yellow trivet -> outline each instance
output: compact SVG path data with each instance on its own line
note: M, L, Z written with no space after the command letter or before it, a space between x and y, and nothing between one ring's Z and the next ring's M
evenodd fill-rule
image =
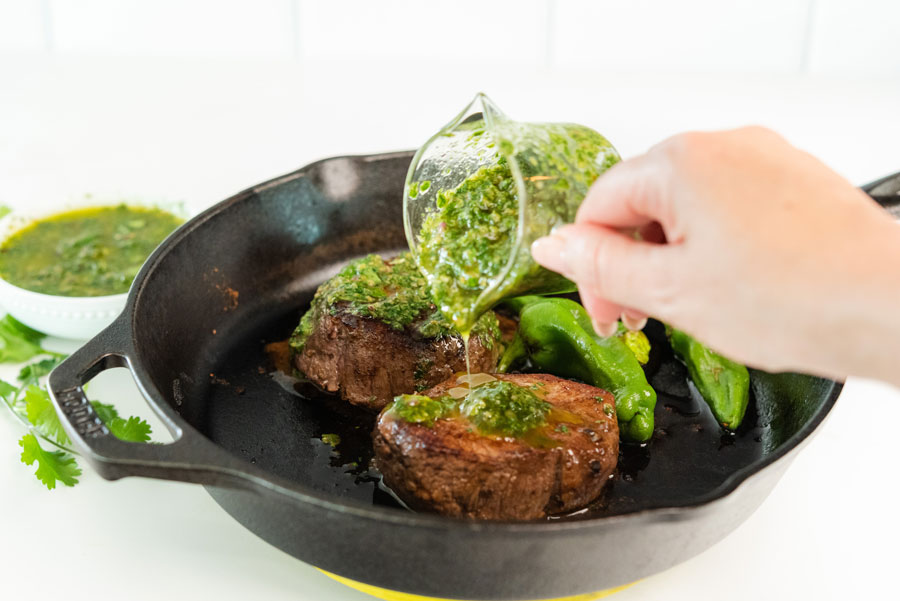
M385 601L453 601L434 597L430 597L394 591L354 581L322 570L318 570L327 576L347 586ZM595 592L553 599L541 600L542 601L594 601L611 595L627 588L634 583Z

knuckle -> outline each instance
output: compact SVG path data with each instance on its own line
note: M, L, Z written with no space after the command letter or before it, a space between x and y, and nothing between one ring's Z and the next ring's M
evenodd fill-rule
M694 165L703 163L709 154L714 143L714 135L702 132L686 132L673 136L660 145L659 150L662 154L664 159L674 170L679 171L690 168Z
M669 319L678 312L678 305L683 295L680 289L680 283L682 279L675 274L670 265L662 266L660 259L662 254L657 254L655 258L650 259L645 271L646 293L648 308L655 316L665 319Z
M593 246L587 255L586 265L588 272L587 276L595 292L601 297L608 298L611 286L616 276L614 270L617 263L617 258L607 239L607 236L598 236L593 239Z
M608 236L604 234L583 236L577 249L577 261L572 266L572 275L578 285L588 290L599 297L608 298L616 276L613 270L618 261L615 251L608 242Z
M669 139L671 143L668 146L668 150L671 155L681 158L690 157L702 150L708 140L708 134L694 131L681 133Z
M751 151L760 152L764 149L768 149L785 145L790 145L788 141L778 133L766 127L757 125L752 125L728 132L727 138L722 142L727 142L732 147L742 152Z
M626 303L639 284L640 274L628 266L632 263L625 254L625 246L616 234L609 234L599 238L592 254L591 262L596 291L598 295L617 303Z
M735 130L736 133L749 137L759 139L764 139L781 138L781 136L772 130L764 126L758 125L749 125Z

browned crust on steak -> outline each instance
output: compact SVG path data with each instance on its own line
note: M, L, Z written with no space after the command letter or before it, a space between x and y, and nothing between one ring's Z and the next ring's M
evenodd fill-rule
M355 405L377 411L389 403L395 395L411 393L430 387L467 368L462 340L457 336L426 339L408 329L396 330L377 320L356 316L344 311L323 317L306 341L301 352L294 359L294 366L315 384L326 391L339 393L342 398ZM492 349L487 349L476 336L470 338L470 360L473 371L493 371L496 366L499 344L495 342Z
M496 313L502 342L507 345L513 341L518 329L518 321L510 317L504 315L500 313Z
M445 515L494 520L527 520L575 510L588 504L599 496L617 464L619 435L614 411L604 409L604 405L614 406L613 396L602 389L543 374L497 374L496 378L522 385L543 383L544 399L561 411L551 412L551 425L540 433L560 446L532 446L521 440L482 436L463 419L439 419L432 427L406 422L385 411L380 416L372 435L378 469L384 474L385 483L412 508L431 510ZM437 396L457 385L454 377L423 394ZM554 419L566 424L567 433L551 427ZM568 413L580 418L581 423L566 422Z

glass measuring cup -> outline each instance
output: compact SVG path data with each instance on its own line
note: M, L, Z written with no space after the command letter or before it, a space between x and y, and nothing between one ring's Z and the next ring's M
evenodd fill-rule
M557 226L573 222L578 207L597 176L621 159L615 149L602 135L585 126L563 123L523 123L508 119L485 94L479 94L462 112L425 143L414 157L407 175L404 197L404 224L407 240L418 265L428 281L436 305L464 336L482 313L505 299L526 294L543 294L573 291L575 286L563 276L540 267L531 257L530 244Z

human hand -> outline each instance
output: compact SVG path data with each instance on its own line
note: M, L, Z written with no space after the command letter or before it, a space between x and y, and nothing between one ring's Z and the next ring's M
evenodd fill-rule
M575 223L535 242L531 250L536 261L574 280L599 333L607 333L621 314L631 326L640 326L641 319L649 314L688 332L734 360L771 371L796 370L839 378L851 374L878 377L900 383L895 357L900 356L900 321L896 305L900 297L900 229L874 201L813 157L797 149L776 134L760 127L723 132L681 134L666 140L643 155L617 164L594 183L578 212Z

